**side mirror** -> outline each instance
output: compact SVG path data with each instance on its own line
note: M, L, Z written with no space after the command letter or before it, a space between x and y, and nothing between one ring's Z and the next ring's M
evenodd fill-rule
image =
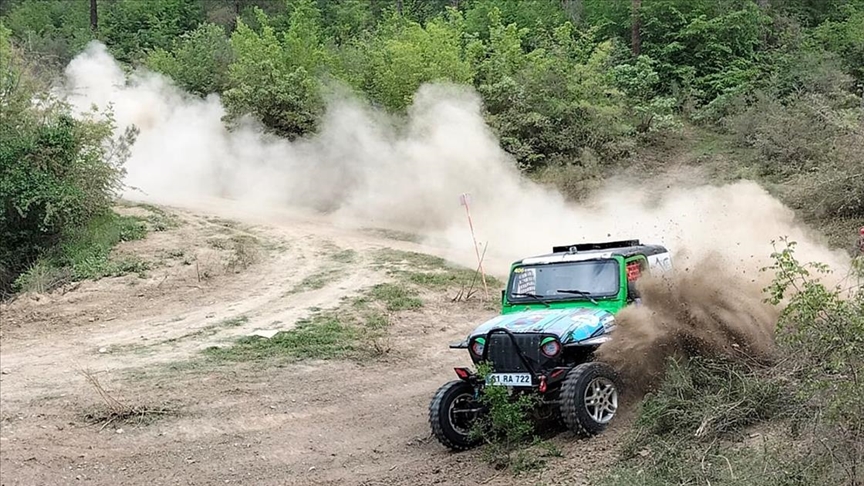
M505 301L505 297L506 293L505 289L502 289L501 292L501 303L503 304Z

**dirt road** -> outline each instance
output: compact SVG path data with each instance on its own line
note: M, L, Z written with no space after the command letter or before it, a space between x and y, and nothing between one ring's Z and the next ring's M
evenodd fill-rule
M436 388L453 378L452 366L467 365L467 357L446 345L461 338L477 323L495 314L494 299L451 302L458 288L424 289L421 309L393 313L388 331L389 351L374 359L285 362L261 360L229 364L202 358L202 349L226 345L254 332L284 330L318 310L337 307L342 299L391 278L373 257L382 247L444 255L445 250L417 245L399 233L343 228L313 216L287 212L255 213L220 203L195 209L171 209L177 224L140 241L124 243L118 251L136 255L154 264L144 276L131 275L84 283L40 297L25 296L0 308L0 392L0 481L1 485L71 484L256 484L584 484L585 473L609 463L621 431L616 428L593 440L578 440L564 431L551 439L564 455L520 476L488 466L477 451L452 455L429 436L427 405ZM80 371L88 369L110 395L127 406L152 410L135 420L109 422L99 419L107 406ZM357 256L346 262L334 257L344 251ZM506 263L492 261L489 266L506 273ZM134 207L123 210L145 214L150 210ZM242 246L245 237L254 238L255 245Z

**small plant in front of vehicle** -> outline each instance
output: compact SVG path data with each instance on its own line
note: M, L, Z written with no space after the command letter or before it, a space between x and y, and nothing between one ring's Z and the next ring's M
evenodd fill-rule
M528 415L537 404L536 397L529 395L521 395L513 399L507 387L484 387L479 395L478 400L487 412L472 426L472 435L479 439L484 439L502 444L507 448L515 444L523 442L530 436L534 429L533 425L528 419ZM481 379L487 379L494 371L489 363L480 363L477 367L477 376Z
M516 474L537 468L545 464L547 457L560 457L561 453L554 445L543 440L535 435L535 425L532 420L532 415L536 413L539 401L535 395L525 394L514 397L507 387L489 386L482 389L478 399L485 411L472 425L470 433L477 442L485 444L482 456L484 460L497 469L509 469ZM477 365L476 375L483 381L494 371L489 363L481 363Z
M594 361L594 351L607 340L614 329L614 313L626 306L640 302L634 283L645 271L671 269L670 253L660 245L643 245L636 240L602 243L593 243L553 248L553 254L523 259L513 264L507 287L502 293L502 313L479 326L465 340L450 346L456 349L466 349L477 371L465 367L455 368L458 379L440 387L430 405L430 424L434 434L443 445L455 450L464 450L479 444L484 437L523 440L532 428L524 428L516 418L530 410L536 419L560 418L569 429L581 435L594 435L603 431L615 416L618 407L619 387L616 374L608 365Z

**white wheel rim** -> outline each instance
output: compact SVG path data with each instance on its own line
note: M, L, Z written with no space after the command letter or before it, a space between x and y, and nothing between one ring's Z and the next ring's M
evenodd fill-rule
M617 410L618 404L618 396L617 389L612 381L604 377L597 377L590 382L585 390L584 401L585 410L594 421L601 424L606 424L613 418Z

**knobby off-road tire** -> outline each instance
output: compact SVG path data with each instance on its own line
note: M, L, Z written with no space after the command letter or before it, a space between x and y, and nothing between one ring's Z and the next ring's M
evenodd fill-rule
M465 423L454 417L453 410L464 404L474 404L474 386L462 380L456 380L445 384L437 391L430 404L429 419L433 433L441 444L453 450L459 451L469 449L475 446L480 442L480 438L473 437L470 433L470 423Z
M619 386L616 373L607 365L596 362L589 362L578 365L569 371L562 384L560 395L560 408L561 418L567 428L579 435L586 436L596 435L604 431L617 412Z

